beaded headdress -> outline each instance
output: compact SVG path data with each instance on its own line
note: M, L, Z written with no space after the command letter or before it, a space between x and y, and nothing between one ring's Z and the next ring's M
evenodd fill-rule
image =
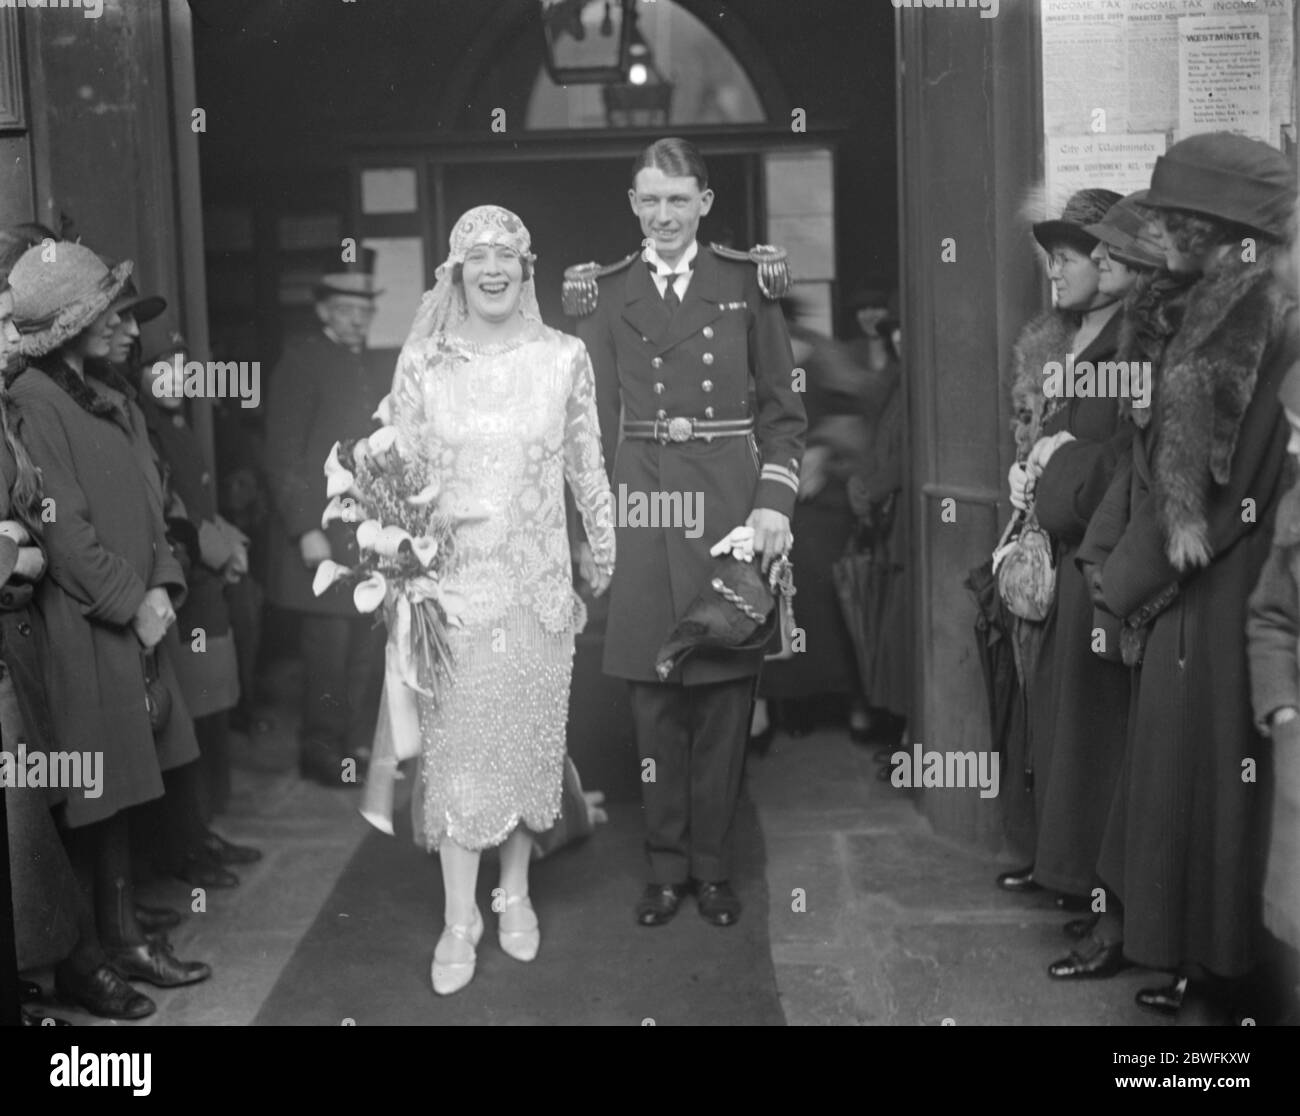
M435 270L436 283L433 289L425 293L406 341L409 345L454 327L467 318L463 289L452 280L456 266L463 264L471 248L482 245L498 245L510 247L531 264L536 258L532 252L530 234L520 218L509 210L493 205L474 207L458 219L451 232L448 258ZM541 317L536 295L534 278L530 275L522 284L520 311L524 317L540 322Z

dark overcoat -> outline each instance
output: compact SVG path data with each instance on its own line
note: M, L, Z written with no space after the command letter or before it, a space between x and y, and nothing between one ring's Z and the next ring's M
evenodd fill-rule
M15 944L19 972L60 961L76 942L75 912L78 888L50 810L63 797L61 790L26 787L5 789L10 881L13 897ZM0 743L8 753L50 751L54 745L43 675L43 629L31 603L35 585L12 577L0 587ZM0 520L14 518L10 495L18 470L7 438L0 435Z
M1148 635L1133 698L1127 752L1099 857L1099 874L1124 902L1125 953L1137 963L1161 970L1196 964L1222 977L1241 977L1253 967L1267 810L1266 749L1253 724L1246 661L1247 601L1269 552L1275 511L1287 487L1287 426L1277 395L1281 380L1300 354L1294 304L1274 280L1268 252L1255 264L1231 257L1192 286L1182 327L1170 342L1157 382L1152 422L1135 437L1128 467L1117 471L1079 550L1079 562L1101 564L1101 593L1107 610Z
M1065 571L1058 560L1057 590L1050 610L1040 626L1038 655L1025 682L1024 731L1010 735L1005 759L1007 780L1001 795L1007 832L1017 846L1031 833L1034 851L1040 842L1039 829L1051 777L1059 725L1057 713L1061 642L1078 638L1077 626L1084 600L1088 600L1086 621L1091 629L1091 607L1077 570ZM1044 391L1046 363L1065 363L1079 328L1078 315L1054 309L1038 315L1023 327L1014 348L1013 427L1019 456L1025 459L1039 438L1066 429L1086 441L1108 438L1114 432L1117 412L1115 399L1048 398ZM1035 491L1035 508L1066 533L1072 533L1075 545L1083 533L1076 520L1083 508L1074 505L1081 498L1096 504L1105 490L1104 486L1090 497L1073 490L1084 462L1073 463L1081 448L1071 442L1058 450ZM1097 362L1113 359L1118 342L1119 320L1113 316L1087 347L1076 355L1076 362ZM1123 746L1123 704L1118 712L1109 709L1107 716L1120 718L1117 750ZM1099 671L1086 662L1087 682L1096 682ZM1078 666L1078 650L1073 650L1065 669ZM1022 775L1032 771L1031 786ZM1099 714L1089 718L1095 728ZM1082 652L1091 655L1090 644Z
M671 314L639 255L600 279L597 308L578 323L595 369L602 434L618 511L617 565L611 588L603 670L616 677L645 682L660 681L655 671L656 652L706 583L714 563L709 549L760 507L793 514L806 423L804 406L793 375L794 359L779 303L762 295L754 264L725 258L706 248L696 258L693 277L677 313ZM722 420L756 418L754 435L664 444L618 438L620 407L625 421L675 417ZM667 679L693 686L752 676L760 669L763 652L694 652ZM628 514L634 500L656 493L679 494L702 514L695 530L679 525L642 526Z
M356 353L332 340L322 331L291 342L274 369L268 393L266 424L266 465L273 503L268 530L267 600L281 607L323 615L357 618L350 586L337 585L318 598L312 592L313 572L302 563L298 541L303 534L319 527L327 503L324 465L334 442L367 435L377 427L372 417L386 388L373 369L375 357ZM333 560L349 566L356 563L355 526L335 521L326 532L331 543Z
M176 666L191 714L198 719L233 707L239 699L238 668L222 571L208 568L195 554L187 569L188 596L177 614L179 653ZM216 480L204 457L198 438L178 412L166 413L151 399L141 398L140 403L152 441L167 475L169 493L178 497L196 534L205 522L214 523L217 516Z
M1034 693L1035 786L1038 791L1038 835L1033 878L1042 885L1071 894L1087 894L1094 885L1096 859L1125 746L1129 697L1129 671L1119 662L1094 655L1093 601L1074 558L1093 512L1103 497L1122 454L1129 450L1134 427L1121 419L1118 398L1074 398L1043 422L1044 437L1066 430L1076 439L1057 448L1035 486L1034 505L1039 522L1052 536L1058 573L1056 591ZM1121 317L1117 311L1079 360L1108 361L1116 356Z
M84 787L68 791L66 821L74 827L93 823L163 794L161 772L198 758L192 722L177 681L174 662L178 649L174 626L158 646L159 675L171 694L172 711L165 727L155 740L146 708L141 646L130 624L148 589L167 588L175 607L184 601L185 580L166 535L160 486L142 416L127 387L110 369L88 366L84 382L54 354L28 366L9 386L17 422L16 434L41 472L46 506L41 519L49 565L33 600L43 622L48 651L45 672L54 738L60 750L103 753L103 783L99 797L88 797Z
M1265 730L1274 711L1289 706L1300 710L1300 483L1291 488L1278 510L1273 549L1250 601L1247 633L1253 703L1257 724ZM1300 802L1300 718L1277 725L1270 734L1275 776L1268 866L1263 892L1262 919L1271 932L1294 949L1300 950Z

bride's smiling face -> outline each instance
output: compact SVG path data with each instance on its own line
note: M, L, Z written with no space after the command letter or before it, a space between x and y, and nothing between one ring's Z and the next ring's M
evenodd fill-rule
M480 244L472 247L467 251L462 270L462 278L467 307L471 316L493 323L504 322L513 317L518 310L523 284L523 261L518 251L506 245Z

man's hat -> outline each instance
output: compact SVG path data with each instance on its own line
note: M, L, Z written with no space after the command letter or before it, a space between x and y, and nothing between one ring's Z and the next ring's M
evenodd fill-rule
M729 556L718 559L714 567L708 584L679 620L656 656L656 671L661 679L666 679L691 651L699 647L743 651L757 650L765 646L777 627L775 597L757 564Z
M373 299L385 292L375 289L374 271L376 252L369 248L361 248L357 259L344 265L344 270L322 275L314 287L314 297L318 302L334 295L346 295Z

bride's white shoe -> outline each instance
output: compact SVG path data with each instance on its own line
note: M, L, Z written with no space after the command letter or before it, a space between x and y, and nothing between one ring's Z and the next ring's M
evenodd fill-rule
M499 921L499 942L504 952L518 961L525 962L532 961L538 953L540 942L540 931L538 919L528 896L507 896Z
M484 922L476 906L472 922L468 926L448 924L445 928L436 948L431 970L431 980L434 991L441 995L450 995L464 988L473 978L476 965L476 948L484 932ZM446 951L444 943L448 946L457 939L470 947L470 959L466 961L443 962L438 959L438 951Z

